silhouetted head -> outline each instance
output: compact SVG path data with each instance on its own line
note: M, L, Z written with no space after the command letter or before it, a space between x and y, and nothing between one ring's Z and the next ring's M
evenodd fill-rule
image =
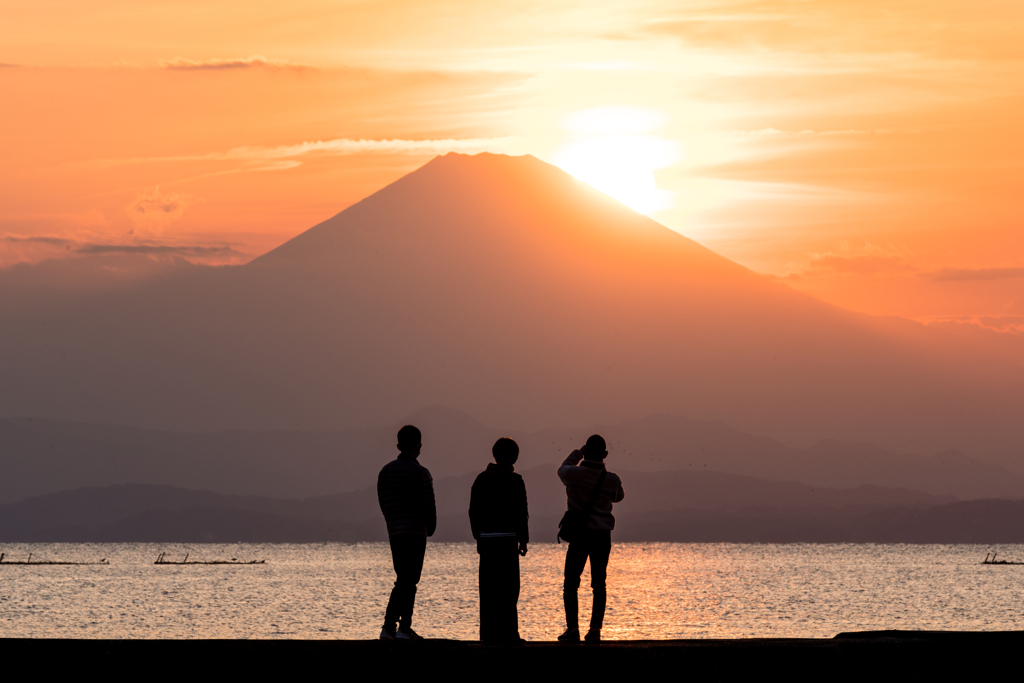
M598 461L602 461L607 457L606 443L602 436L596 434L589 437L583 450L585 460Z
M519 448L516 442L512 439L503 437L498 439L492 447L492 454L497 464L502 465L512 465L517 461L519 453Z
M406 425L401 428L398 433L398 442L397 447L402 454L417 457L421 449L421 433L419 429L410 425Z

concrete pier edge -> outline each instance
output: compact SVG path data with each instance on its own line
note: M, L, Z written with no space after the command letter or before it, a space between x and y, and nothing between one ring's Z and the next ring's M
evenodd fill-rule
M780 638L608 641L597 644L568 644L546 641L504 646L443 639L414 642L363 640L164 640L0 639L0 654L8 664L17 661L36 661L36 671L79 676L87 672L133 671L145 677L180 676L256 677L260 678L336 674L339 679L400 676L412 680L442 678L491 681L548 679L626 679L654 675L675 679L698 677L702 680L752 680L783 676L788 680L845 681L886 680L938 680L995 675L1004 670L1020 673L1024 632L967 632L894 630L842 633L830 639L794 639Z

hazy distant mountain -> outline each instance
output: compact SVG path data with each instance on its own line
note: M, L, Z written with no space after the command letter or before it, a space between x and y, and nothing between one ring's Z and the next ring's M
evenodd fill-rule
M196 434L29 418L0 420L0 503L73 488L122 484L155 484L209 490L224 494L259 495L282 498L313 496L362 488L373 484L382 465L395 457L396 427L322 432L280 431L239 431ZM432 407L409 417L428 432L427 453L437 477L463 474L476 468L481 456L488 457L495 433L454 411Z
M744 542L1024 543L1024 501L985 500L951 503L946 499L916 492L872 487L841 491L717 474L677 473L622 473L627 485L627 500L617 507L617 541ZM386 532L373 489L301 500L222 495L169 487L132 485L67 491L0 506L0 542L349 542L386 540ZM552 485L548 468L525 472L530 496L532 541L553 542L564 502L559 485ZM471 541L467 516L469 488L474 475L438 480L439 523L434 542Z
M771 439L742 432L719 422L705 422L664 415L658 415L597 428L619 450L618 459L627 461L630 469L662 469L707 470L781 481L795 481L827 487L850 488L865 485L912 489L962 498L1024 498L1024 477L1003 467L969 457L958 451L948 451L929 456L890 452L866 443L844 443L833 440L823 440L808 448L796 449L787 447Z
M609 423L663 413L717 421L791 443L811 444L823 438L875 443L888 450L934 453L954 447L987 460L1016 463L1024 440L1024 368L978 352L969 343L907 321L871 318L826 305L732 263L532 157L442 156L244 267L184 268L93 288L9 287L21 272L0 272L0 413L188 431L237 429L332 430L391 424L425 406L448 405L490 425L515 430Z
M703 510L681 509L624 516L617 530L617 539L634 541L768 543L904 543L993 544L1024 542L1024 501L977 500L929 506L888 505L832 507L770 507L762 506L725 510ZM982 559L983 550L979 549L978 562Z
M152 484L213 491L221 494L300 498L357 490L374 485L381 466L394 457L396 427L322 432L229 432L193 434L34 419L0 419L0 504L69 489L120 484ZM932 457L892 454L868 445L822 442L810 449L790 449L768 438L754 436L718 423L659 416L594 427L507 434L486 427L455 411L433 406L406 418L423 429L425 446L422 460L437 480L477 472L490 460L490 447L498 436L512 435L521 445L520 470L538 467L547 474L536 483L541 488L557 482L553 474L556 465L595 430L605 435L610 443L612 468L633 472L662 472L670 470L727 474L850 490L866 485L918 491L962 498L1024 498L1024 478L1002 468L952 452ZM700 491L691 490L677 502L689 506Z
M0 507L0 541L140 541L297 542L386 540L386 531L373 488L313 498L284 500L254 496L231 496L166 486L125 485L77 489L36 497ZM951 499L913 491L869 487L847 490L823 489L790 482L770 482L723 474L699 472L622 472L629 502L618 505L617 514L622 520L681 507L691 510L726 511L753 507L818 509L822 508L908 506L917 508L947 503ZM565 506L564 489L548 467L525 471L535 541L553 541L557 522ZM471 485L476 473L435 481L439 521L435 541L471 541L467 515Z

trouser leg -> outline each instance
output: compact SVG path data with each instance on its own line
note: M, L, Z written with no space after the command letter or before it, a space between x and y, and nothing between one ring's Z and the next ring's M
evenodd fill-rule
M393 564L396 575L396 580L391 591L385 613L384 627L390 631L394 631L402 612L402 590L400 587L400 579L402 575L401 567L403 567L401 543L397 536L390 536L389 541Z
M506 539L500 557L500 596L498 620L500 627L500 638L507 641L513 641L519 639L517 605L520 586L518 544L514 538Z
M485 541L480 541L478 547L480 564L479 573L480 626L480 640L485 641L494 638L493 628L494 590L494 558L493 553Z
M587 559L588 553L585 542L578 541L569 545L566 556L564 572L563 599L566 616L566 624L568 629L578 629L578 590L581 578Z
M520 588L520 583L517 544L514 539L499 538L495 539L483 539L477 544L480 557L480 636L482 641L510 641L518 638L517 602Z
M606 586L607 570L610 554L611 543L610 538L610 532L595 532L591 541L589 554L591 565L591 584L593 591L593 606L590 627L590 631L601 631L607 602Z
M519 556L518 549L518 543L514 543L509 556L508 567L508 580L509 590L507 607L508 613L508 625L509 637L514 640L519 640L518 619L518 600L521 588Z
M418 534L397 534L389 538L396 578L386 611L385 626L394 629L395 621L399 622L400 628L411 628L417 584L421 576L425 552L426 537Z

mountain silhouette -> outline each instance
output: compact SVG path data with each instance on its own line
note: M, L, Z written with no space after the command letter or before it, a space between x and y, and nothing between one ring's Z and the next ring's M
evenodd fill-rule
M119 286L40 294L0 295L5 324L0 339L0 413L176 430L285 429L322 430L387 425L426 406L445 405L499 429L532 429L612 422L664 413L723 423L804 447L824 438L870 442L889 450L933 453L956 447L973 456L1015 465L1024 437L1022 368L982 354L965 342L907 321L873 318L827 305L731 262L533 157L448 154L433 161L243 267L175 269Z

